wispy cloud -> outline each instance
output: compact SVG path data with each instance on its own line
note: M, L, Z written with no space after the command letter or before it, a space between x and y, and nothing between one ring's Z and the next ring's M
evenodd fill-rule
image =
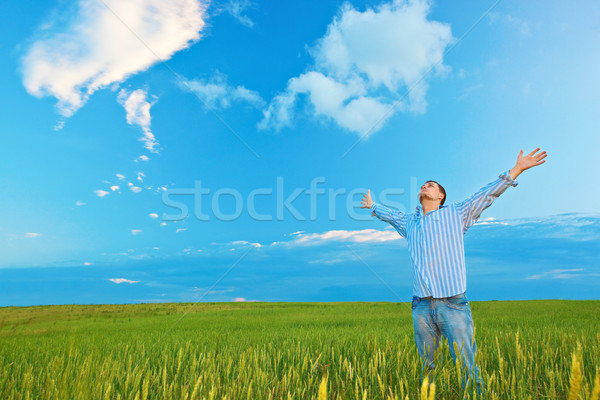
M391 242L402 238L395 230L387 228L382 230L373 229L355 230L334 230L318 233L307 233L303 231L298 231L285 235L287 238L267 244L263 244L246 240L239 240L221 243L215 242L210 242L210 250L224 251L228 252L246 248L250 246L263 249L267 252L271 249L282 248L292 249L307 246L325 245L336 243L360 243L367 244ZM330 255L326 259L314 263L335 263L343 261L337 256L333 257ZM341 250L345 253L347 249Z
M175 52L188 47L201 36L199 32L203 29L205 5L195 0L135 0L131 1L107 0L101 1L79 0L75 15L63 12L58 18L40 29L40 35L27 50L23 60L23 83L28 92L38 97L53 96L58 100L57 106L61 115L69 117L81 107L94 92L115 82L121 82L129 76L146 69L160 60L168 60Z
M483 226L488 225L504 226L504 229L497 229L495 235L504 233L508 234L517 232L524 237L555 239L566 239L578 241L589 241L600 240L600 215L596 214L576 213L568 213L544 217L501 219L487 218L477 222L475 225Z
M251 28L254 26L254 22L245 14L247 10L254 6L254 4L248 0L229 0L223 7L225 11L226 11L236 19L243 25Z
M255 242L251 242L243 240L240 240L236 241L232 241L231 244L234 245L249 245L258 248L262 247L263 246L259 243Z
M160 216L156 213L150 213L148 214L150 218L155 219L159 217Z
M532 275L525 278L526 280L545 279L568 279L580 276L577 272L582 272L585 270L582 268L568 268L566 269L555 269L548 271L546 271L540 274Z
M130 234L133 235L138 235L142 233L142 230L140 229L130 229Z
M248 89L240 85L234 87L228 84L227 77L223 74L217 72L209 79L197 79L187 80L180 82L180 87L185 90L192 92L211 108L220 109L225 109L230 107L234 103L245 103L253 106L259 108L264 106L265 102L257 92Z
M108 280L117 284L125 283L132 284L139 283L140 281L129 280L124 278L109 278Z
M497 220L497 219L493 217L488 217L490 218L486 218L478 220L474 225L507 225L510 223L503 221Z
M363 230L333 230L321 233L304 233L302 232L294 234L295 238L287 242L279 242L282 243L286 243L289 245L314 245L329 242L365 243L374 243L387 242L400 239L401 237L395 230L387 229L383 230L371 229L365 229Z
M512 15L503 13L495 12L490 12L487 16L491 24L492 23L500 22L510 27L516 29L520 33L524 35L528 35L531 31L530 24L525 20L521 18L516 17Z
M86 203L81 201L77 200L75 204L77 206L82 206L86 205Z
M126 177L122 174L118 173L114 175L120 180L124 180L125 178Z
M142 188L137 186L130 182L128 182L128 186L131 191L135 193L138 193L142 191Z
M374 126L384 115L391 116L393 112L386 114L395 103L396 109L416 113L424 113L426 108L425 95L428 87L425 80L414 86L426 72L433 68L440 74L449 68L440 63L445 48L453 39L449 25L427 19L431 2L418 0L409 2L395 0L377 7L360 12L347 3L343 6L340 13L329 26L326 35L317 41L311 52L314 59L314 67L297 77L290 79L284 92L275 96L265 111L263 120L257 125L261 129L272 129L277 130L293 124L295 103L302 95L308 99L316 117L323 117L350 131L361 134L376 132L384 123ZM408 98L400 101L407 88L411 88Z
M142 129L143 135L139 140L144 142L144 147L148 150L154 153L159 153L156 148L159 144L151 130L151 120L150 109L152 105L147 99L147 95L146 91L139 89L129 92L122 88L118 96L118 101L125 109L127 122L131 125L137 125Z
M104 190L95 190L94 193L99 197L104 197L109 194L109 192Z
M326 258L317 258L319 259L310 260L309 263L312 264L324 264L326 265L337 264L341 262L348 261L347 259L337 258L328 259Z
M40 236L41 235L40 233L30 232L26 232L24 235L25 238L35 238Z

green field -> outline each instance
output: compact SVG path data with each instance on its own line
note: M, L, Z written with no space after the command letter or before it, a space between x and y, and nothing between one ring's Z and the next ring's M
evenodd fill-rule
M190 303L125 305L12 307L0 308L0 399L301 399L318 398L320 385L326 379L327 399L421 399L420 363L414 343L410 303ZM597 399L600 359L600 301L553 301L471 302L478 347L477 361L488 389L485 399ZM442 346L435 374L435 399L475 398L471 391L461 392L459 371L450 357L447 346Z

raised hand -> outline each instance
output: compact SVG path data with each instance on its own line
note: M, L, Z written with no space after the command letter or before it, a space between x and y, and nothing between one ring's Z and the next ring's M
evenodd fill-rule
M363 198L361 201L361 208L370 208L373 203L372 199L371 198L370 190L368 190L367 194L365 194L364 193Z
M537 148L524 157L522 149L518 156L517 161L514 167L510 171L511 176L514 180L522 172L528 169L542 164L546 161L543 159L547 157L546 151L536 154L541 148Z
M523 156L523 150L521 150L518 156L516 166L522 171L541 164L545 162L544 158L547 156L546 151L536 154L535 153L541 149L537 148L530 153L526 156Z

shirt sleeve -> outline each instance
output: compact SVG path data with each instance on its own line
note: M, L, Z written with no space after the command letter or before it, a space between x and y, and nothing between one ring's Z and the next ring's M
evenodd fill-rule
M456 203L456 205L461 217L463 225L463 233L478 220L482 212L492 204L494 200L500 196L509 186L517 186L518 182L510 177L509 170L508 170L499 175L499 176L496 180L488 184L464 201Z
M374 202L370 208L371 214L379 219L392 225L398 232L402 237L406 238L406 233L407 223L409 218L408 214L393 210L380 204Z

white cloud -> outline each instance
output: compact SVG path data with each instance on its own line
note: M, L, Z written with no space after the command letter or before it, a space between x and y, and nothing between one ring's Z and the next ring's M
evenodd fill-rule
M81 201L77 200L75 204L77 206L82 206L86 205L86 203Z
M160 216L156 213L150 213L148 214L150 218L155 219L159 217Z
M58 120L53 128L53 130L57 131L61 130L64 126L66 121L64 120L66 119L62 119Z
M149 157L145 155L141 155L133 161L137 162L140 161L145 161L143 162L149 161Z
M498 21L507 25L515 29L523 35L527 35L531 32L530 25L527 21L509 14L505 14L494 12L490 12L487 16L491 24L492 24Z
M178 233L183 232L187 230L187 228L178 228L177 230L176 228L176 233Z
M300 233L296 234L294 239L288 242L289 245L314 245L332 241L341 242L366 243L374 243L391 241L399 239L402 237L394 230L390 229L383 230L371 229L366 229L362 230L333 230L322 233Z
M323 264L327 265L336 264L342 262L347 260L345 260L340 258L337 258L333 259L317 259L311 260L310 259L309 264Z
M223 74L217 72L208 80L201 79L183 80L179 84L182 89L192 92L211 108L224 109L229 108L234 102L241 103L247 103L258 108L263 107L265 103L258 93L248 89L243 86L232 86L227 83L227 77Z
M262 247L263 246L259 243L254 242L250 242L243 240L240 240L236 241L232 241L231 244L236 245L248 245L258 248Z
M509 225L509 223L508 222L500 221L494 218L494 217L490 217L488 218L482 219L476 222L474 225Z
M534 275L529 276L524 279L529 280L534 280L546 278L547 279L568 279L581 276L573 273L581 272L585 270L582 268L567 268L565 269L555 269L548 271L546 271L540 274Z
M140 229L130 229L130 234L133 235L138 235L142 233L142 230Z
M104 197L109 194L109 192L102 190L95 190L94 193L99 197Z
M135 193L138 193L142 191L142 188L134 185L129 185L131 191Z
M25 238L33 238L37 237L41 235L40 233L30 232L26 232L24 235Z
M154 153L158 153L158 151L155 147L159 144L150 128L151 124L151 120L150 109L153 104L147 101L147 95L146 91L139 89L128 93L125 89L121 89L118 96L118 101L125 109L127 122L131 125L137 125L142 129L143 135L139 140L144 142L144 147L148 150Z
M145 70L160 60L167 60L176 52L187 47L200 38L200 32L204 26L204 5L196 0L133 0L129 1L111 0L98 1L90 0L79 0L76 13L69 16L64 13L53 23L44 26L39 37L27 50L23 60L23 83L28 92L38 97L53 96L58 100L57 107L62 116L69 117L80 108L95 91L126 79L130 75Z
M115 191L119 190L119 186L118 185L114 185L109 188L113 191Z
M130 280L123 278L109 278L108 280L113 282L117 284L125 283L132 284L140 282L138 281Z
M600 214L586 213L568 213L542 217L528 217L500 220L492 218L488 218L482 222L474 225L504 225L511 229L519 229L521 234L529 237L555 239L566 239L578 241L585 241L600 240L600 231L594 228L599 226ZM531 229L534 225L536 229Z
M258 302L258 300L248 300L245 298L241 297L237 297L232 299L232 302Z
M247 0L231 0L224 5L224 9L241 23L245 26L249 27L253 27L254 23L249 17L245 15L245 11L246 11L254 4Z
M89 262L85 262L84 261L83 266L90 266L94 264L90 262Z
M115 176L120 180L124 180L125 178L126 177L122 174L118 173Z
M326 35L317 41L311 52L315 64L309 71L289 80L285 91L275 96L263 113L265 118L258 124L259 129L279 129L292 125L295 104L301 95L308 99L315 115L332 120L345 129L361 134L372 133L380 129L384 122L397 109L422 114L426 108L425 95L428 87L426 81L417 82L432 69L440 73L448 69L441 63L445 47L453 40L449 25L427 19L430 5L428 1L410 1L395 0L378 7L361 12L347 4L342 7L341 14L329 25ZM410 88L407 100L400 97ZM393 103L397 107L390 112Z

